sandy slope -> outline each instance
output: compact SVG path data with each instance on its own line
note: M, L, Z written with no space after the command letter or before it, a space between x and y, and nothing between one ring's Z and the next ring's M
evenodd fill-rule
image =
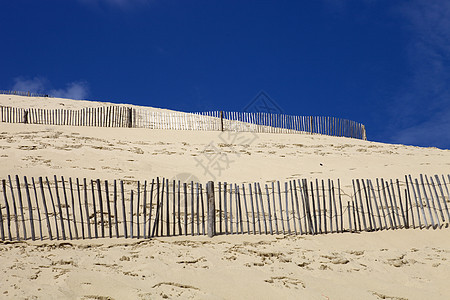
M138 242L122 239L118 240L74 241L69 244L33 242L0 244L0 296L15 298L56 298L115 299L134 298L151 299L161 297L206 298L296 298L303 296L313 299L399 299L450 298L450 289L448 284L450 251L449 228L438 230L403 230L356 234L335 234L323 236L221 236L210 239L195 237L162 238ZM402 178L406 174L449 174L450 151L431 148L408 147L326 136L204 132L114 128L94 128L0 123L0 178L10 175L44 176L61 175L68 177L141 180L162 176L169 178L180 177L181 173L190 174L203 182L210 180L240 183L257 181L261 183L298 178L340 179L345 192L350 194L351 178ZM0 105L78 108L103 104L74 100L0 96Z
M163 238L140 242L122 239L118 240L77 241L69 243L25 243L5 244L0 247L0 264L2 268L0 295L16 299L35 296L39 298L126 299L155 299L176 297L202 299L232 299L241 298L264 299L284 298L321 299L446 299L450 294L448 279L450 264L450 246L447 229L434 231L407 230L357 234L338 234L323 236L275 236L223 236L210 239L199 237Z

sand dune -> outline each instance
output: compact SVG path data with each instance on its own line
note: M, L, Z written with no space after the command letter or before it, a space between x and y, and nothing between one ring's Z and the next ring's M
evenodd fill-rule
M148 240L106 239L63 242L3 242L0 246L0 295L5 298L136 299L173 298L228 299L239 298L382 299L441 299L450 297L450 289L448 285L450 252L449 229L445 227L439 230L411 229L353 234L348 233L313 236L267 236L239 235L219 236L209 239L202 237L173 237ZM353 139L317 135L233 133L59 126L0 123L0 177L4 180L8 175L33 176L62 176L75 178L102 179L149 180L158 176L169 178L197 178L202 184L209 180L239 183L283 181L293 179L340 179L344 193L351 194L351 180L357 178L403 179L404 175L435 174L449 174L450 151L437 149L385 144ZM74 108L101 105L105 103L51 98L36 98L0 95L0 105L23 107Z

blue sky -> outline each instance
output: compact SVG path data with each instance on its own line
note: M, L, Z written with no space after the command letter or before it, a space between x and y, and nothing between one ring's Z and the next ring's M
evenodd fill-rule
M444 148L450 149L450 2L433 0L392 1L386 0L251 1L175 0L15 0L0 2L0 89L32 90L56 96L146 105L188 111L222 110L241 111L260 91L264 91L288 114L333 116L355 120L366 125L369 140Z

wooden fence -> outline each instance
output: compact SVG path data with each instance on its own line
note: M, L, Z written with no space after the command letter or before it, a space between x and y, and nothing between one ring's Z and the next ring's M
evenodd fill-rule
M142 108L136 108L121 106L89 107L78 110L60 109L20 108L0 106L0 118L1 122L37 124L83 126L148 128L153 129L227 131L269 133L302 133L319 134L354 138L366 140L366 131L364 125L350 120L331 117L309 116L295 116L265 113L229 112L216 111L191 113L158 111Z
M51 97L47 94L45 94L33 93L29 91L27 92L20 91L4 90L0 90L0 94L11 95L25 96L32 97Z
M200 183L188 183L160 178L142 182L107 181L65 178L31 178L23 177L23 182L17 176L3 180L1 186L3 199L0 203L0 232L2 241L35 240L56 240L105 238L149 238L157 236L239 234L319 234L387 230L407 228L436 228L448 227L450 218L448 206L450 176L420 176L419 178L405 177L404 181L394 180L353 180L353 195L342 192L340 180L291 180L282 184L278 181L263 185L258 183L249 184L209 183L206 191Z

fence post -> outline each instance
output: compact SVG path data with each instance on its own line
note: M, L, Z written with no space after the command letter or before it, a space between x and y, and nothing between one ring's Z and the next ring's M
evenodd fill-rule
M132 119L132 108L128 108L128 127L130 128L134 127L131 125L133 124Z
M27 124L28 124L28 117L29 113L26 109L24 112L24 123Z
M216 234L215 225L215 200L214 189L214 185L213 181L209 181L207 184L207 189L208 213L208 237L212 237Z
M221 124L221 128L220 126L222 133L223 131L223 111L220 111L220 116Z

